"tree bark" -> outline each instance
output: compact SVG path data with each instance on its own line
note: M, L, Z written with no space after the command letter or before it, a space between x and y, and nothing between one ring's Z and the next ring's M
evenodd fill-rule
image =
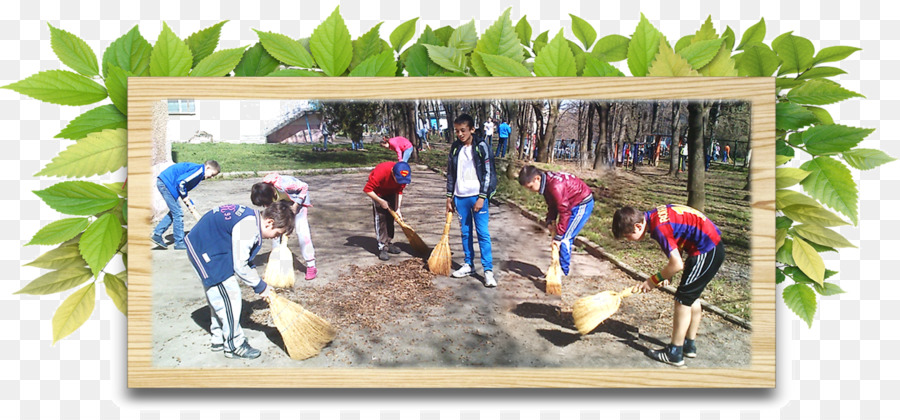
M668 174L670 176L677 176L679 168L680 148L682 125L681 121L682 117L683 102L673 102L673 127L671 145L669 149L670 157L670 168Z
M605 157L606 163L608 166L612 162L613 152L611 148L610 138L607 131L610 104L607 102L600 102L597 107L599 122L597 137L598 137L593 166L593 170L599 170Z
M704 211L705 203L705 167L704 132L706 119L711 105L707 102L694 101L689 103L688 108L689 115L688 116L689 123L688 140L689 163L688 172L688 206L692 207L700 211Z
M549 101L549 111L542 141L544 147L539 151L538 160L540 162L550 162L550 150L555 144L556 130L560 114L559 100L555 99Z

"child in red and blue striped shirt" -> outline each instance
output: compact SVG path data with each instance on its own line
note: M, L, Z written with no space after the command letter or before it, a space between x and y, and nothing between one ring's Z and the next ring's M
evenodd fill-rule
M679 366L684 365L683 356L696 357L695 339L698 331L702 313L699 296L721 267L725 257L725 252L720 230L709 218L699 211L687 206L669 204L643 213L627 206L615 212L612 224L613 235L617 239L623 238L630 241L638 241L649 234L659 245L668 259L668 264L642 284L635 286L635 290L646 292L665 284L680 271L684 270L675 298L672 339L665 349L649 350L647 355L659 361ZM682 250L688 255L687 261L683 261L681 254Z

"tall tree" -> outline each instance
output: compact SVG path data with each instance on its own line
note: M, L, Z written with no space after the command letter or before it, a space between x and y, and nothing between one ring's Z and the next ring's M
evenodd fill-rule
M332 126L336 128L335 133L342 132L348 136L352 141L362 141L364 129L364 126L368 124L377 124L379 120L381 106L381 102L363 101L344 101L340 102L323 102L323 107L326 118L330 120Z
M611 137L607 129L608 125L609 111L610 106L609 102L600 102L597 107L599 123L597 137L598 137L593 166L593 170L598 170L604 162L610 167L614 167L615 160Z
M668 175L676 177L680 168L679 165L680 153L681 145L680 147L682 128L682 118L683 102L677 102L673 102L673 108L672 113L673 115L671 139L671 145L669 149L670 157L670 167Z
M688 103L688 120L689 124L688 139L689 164L688 171L688 206L692 207L700 211L704 211L705 201L705 170L704 130L710 107L710 103L706 101L693 101Z

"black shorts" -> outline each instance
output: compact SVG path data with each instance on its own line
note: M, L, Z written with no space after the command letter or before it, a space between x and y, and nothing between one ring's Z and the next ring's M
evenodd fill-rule
M716 248L704 254L689 257L686 261L681 281L675 293L675 300L686 306L691 306L700 296L702 292L715 275L723 263L725 256L724 246L721 241Z

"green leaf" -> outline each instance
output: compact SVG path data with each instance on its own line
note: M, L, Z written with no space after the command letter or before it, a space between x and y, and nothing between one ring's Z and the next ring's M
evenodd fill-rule
M37 73L27 78L3 87L38 100L59 105L86 105L98 102L107 97L107 92L104 87L92 80L78 74L63 70L49 70Z
M127 78L134 76L134 75L114 65L110 65L108 69L108 75L105 81L109 96L115 107L123 114L127 114Z
M785 231L792 226L793 222L790 218L783 216L777 216L776 219L776 229L780 231L782 230ZM785 191L789 191L787 190L782 190Z
M776 209L780 210L793 205L800 205L821 208L821 205L816 200L796 191L788 190L780 190L776 190Z
M516 32L521 44L529 48L532 34L532 27L526 19L527 15L523 15L517 23L515 27Z
M525 66L518 62L507 57L496 55L475 53L481 56L486 67L494 77L530 77L533 75Z
M776 91L780 91L786 89L792 89L805 83L805 80L793 78L778 77L776 80Z
M785 274L782 271L782 270L776 268L776 284L780 284L784 282L785 278Z
M61 243L71 239L83 231L90 224L89 219L85 218L67 218L55 221L41 228L26 245L53 245Z
M785 164L793 159L793 157L792 156L788 156L776 155L776 166L780 166Z
M466 67L466 57L464 52L452 47L448 47L429 45L425 45L428 52L428 56L432 61L445 69L455 72L465 73Z
M137 76L150 76L150 63L153 46L141 36L137 24L130 31L110 44L104 52L102 60L102 72L104 77L107 77L109 65L115 65Z
M468 23L460 26L453 31L447 42L447 46L460 51L464 54L466 54L474 50L478 40L477 33L475 27L474 18Z
M96 55L86 42L75 35L64 30L56 28L48 23L51 34L51 48L63 64L81 74L89 77L99 75L98 64Z
M785 215L791 219L801 223L806 223L815 224L828 227L839 226L849 224L838 216L820 206L815 206L796 204L782 208L781 210Z
M832 125L822 125L811 127L802 134L804 143L809 153L815 155L827 155L840 153L848 151L862 141L866 137L875 130L834 124Z
M156 77L181 77L188 76L193 60L190 49L185 42L178 38L164 21L162 31L159 36L156 43L153 47L150 63L150 75Z
M831 296L846 293L845 291L835 284L826 282L822 285L814 284L814 288L820 295L825 296Z
M814 114L802 106L788 102L776 103L776 129L781 130L797 130L807 126L818 121Z
M287 65L308 68L314 67L314 62L312 56L302 44L284 35L270 32L264 32L254 29L258 36L265 50L276 59Z
M591 55L592 55L600 60L609 63L624 60L627 58L630 39L622 35L612 34L602 38L596 43L591 51Z
M787 188L797 184L808 176L810 172L795 168L776 168L776 188Z
M54 210L64 214L80 216L93 215L113 208L121 201L116 194L104 186L89 182L81 181L68 181L59 183L42 190L33 192Z
M786 144L785 140L776 140L776 154L780 155L793 157L795 154L794 149Z
M831 77L839 75L846 74L846 71L838 68L832 67L814 67L809 70L804 72L798 76L798 79L802 80L820 78Z
M647 76L651 64L659 51L661 51L660 44L665 42L665 38L641 13L641 19L628 45L627 59L627 63L632 75L636 77Z
M60 306L55 313L52 321L53 329L53 337L54 343L76 331L90 316L93 311L95 302L95 283L92 282L83 288L69 296Z
M200 62L212 54L217 46L220 37L221 29L228 20L224 20L214 25L194 33L187 38L185 42L192 54L192 68L196 67Z
M481 53L472 55L472 66L478 76L490 76L491 74L485 65L480 54L487 54L503 56L508 58L520 64L524 59L524 51L520 43L516 32L509 17L511 8L507 8L497 21L488 28L477 42L474 52Z
M587 55L586 58L583 76L588 77L624 77L623 73L609 63L602 61L591 55Z
M379 22L366 33L352 42L353 54L349 68L352 70L362 62L370 57L378 54L383 51L383 40L381 39L379 34L380 28L383 22Z
M454 33L455 29L448 25L442 27L435 30L434 33L441 41L441 46L447 46L449 40L453 33Z
M785 303L795 314L803 320L811 327L814 315L816 311L816 298L815 294L811 288L804 284L793 284L785 288L782 295Z
M127 128L127 119L125 115L117 109L115 105L109 104L94 108L80 115L70 122L55 138L64 138L74 140L79 140L91 133L98 132L107 129Z
M84 259L95 276L104 268L115 254L123 234L123 230L119 220L112 214L104 214L92 223L85 231L79 244L79 249Z
M197 77L220 77L228 75L239 64L247 47L240 47L238 48L222 50L212 53L196 64L192 72L191 70L190 76Z
M794 132L789 135L787 141L788 139L788 143L794 146L799 147L803 146L803 132Z
M675 52L679 52L686 47L692 44L691 43L691 42L694 37L693 35L686 35L682 37L676 42L674 49Z
M424 44L418 44L411 46L405 64L406 69L410 77L435 76L444 70L429 58L427 49Z
M315 60L327 76L340 76L347 70L353 55L352 43L349 31L339 12L339 5L331 15L314 30L310 39L310 49ZM393 42L394 33L391 37Z
M791 265L797 265L794 261L792 256L793 248L793 242L791 238L786 238L782 246L777 250L776 255L776 261L784 264Z
M730 55L730 49L723 43L719 50L718 54L705 66L697 71L703 76L710 77L734 77L738 76L738 73L735 62Z
M857 169L864 170L869 170L893 161L897 160L880 150L872 149L854 149L843 153L842 156L844 160L851 166Z
M812 172L801 184L809 195L850 218L854 225L858 223L858 198L857 187L849 170L844 164L832 158L825 156L820 156L804 163L800 168Z
M261 43L257 43L243 53L241 60L234 69L234 76L239 77L252 77L265 76L273 72L279 65L279 61L269 54L264 48Z
M577 74L575 58L564 36L562 28L551 42L538 53L535 59L534 66L535 75L541 77L575 77Z
M78 250L78 244L77 243L64 244L45 253L36 259L24 265L34 267L53 270L59 270L74 267L84 267L86 263L81 256Z
M326 75L324 73L316 71L301 69L295 69L284 69L273 72L267 75L266 77L323 77Z
M370 57L364 61L352 71L350 72L349 76L354 77L390 77L395 75L397 68L397 63L394 59L392 50L387 50L377 55Z
M391 33L389 39L394 51L399 52L402 47L413 38L416 31L416 25L418 20L418 16L401 24Z
M117 276L107 273L104 277L104 283L106 292L116 306L123 314L127 315L127 288L124 281Z
M857 247L840 234L822 226L806 224L801 224L794 227L794 229L798 235L807 240L821 245L836 248Z
M782 65L778 72L778 76L789 73L800 73L811 67L813 64L814 47L811 41L805 38L793 35L792 32L788 32L776 38L772 43L772 47L778 56L782 61Z
M834 124L834 122L829 112L822 108L811 106L806 106L807 110L813 113L821 124L827 125Z
M766 32L766 27L764 18L761 18L759 22L749 27L744 33L739 44L736 49L739 50L743 50L746 45L761 43L764 40Z
M585 49L589 49L596 39L597 34L593 27L585 20L572 14L569 14L572 20L572 30L574 34L582 43Z
M779 67L781 61L777 55L767 46L763 44L755 44L745 50L740 59L736 61L739 76L764 77L770 77Z
M549 41L549 31L545 31L538 35L535 39L533 45L533 50L535 55L539 53L541 49L546 46Z
M719 52L723 43L723 39L715 39L703 41L695 42L681 50L678 54L687 61L691 68L695 69L699 69L707 65Z
M731 27L726 25L726 29L723 33L722 38L724 41L725 48L728 52L730 54L733 49L735 41L735 35Z
M719 38L716 32L711 19L711 15L709 15L707 19L701 27L692 37L691 43L694 44Z
M793 237L794 244L792 252L792 256L798 268L811 279L820 285L824 280L824 273L825 269L824 262L816 250L805 241L799 237Z
M818 105L825 105L834 103L854 97L865 97L862 95L845 89L834 83L827 80L816 79L808 81L802 85L791 90L787 95L787 99L793 102L801 104Z
M833 46L824 48L817 53L814 58L812 64L815 65L825 62L833 62L843 60L862 48L843 46Z
M688 76L700 76L683 57L677 54L666 44L664 39L660 39L659 46L659 53L650 68L647 76L677 77Z
M567 44L568 44L573 55L575 59L576 65L576 76L582 76L583 71L585 64L585 60L586 54L577 43L567 40Z
M127 130L123 129L115 129L89 134L83 139L64 150L40 171L34 176L84 177L112 172L124 166L126 162Z
M22 289L13 294L45 295L60 292L79 286L92 277L91 271L84 267L71 267L62 270L52 271L41 276L32 281Z
M780 228L776 230L776 249L780 249L783 246L786 239L787 231L787 229L781 228Z

